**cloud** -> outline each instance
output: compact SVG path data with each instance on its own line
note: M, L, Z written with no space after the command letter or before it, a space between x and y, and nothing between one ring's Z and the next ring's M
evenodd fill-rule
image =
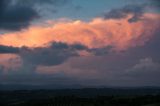
M133 16L127 20L130 22L135 22L141 19L145 11L145 5L126 5L128 6L123 6L125 7L117 9L113 9L104 15L104 18L107 19L120 19L124 18L128 16L128 14L130 14Z
M34 19L37 19L43 16L39 15L48 7L52 7L52 8L56 6L60 6L65 4L68 3L68 0L26 0L1 0L0 3L0 30L10 30L15 31L23 29L28 27ZM48 6L48 5L52 5L53 6ZM47 6L47 7L45 6L46 4ZM53 11L52 12L53 14Z
M101 85L106 86L104 85L111 86L158 86L160 82L159 81L159 66L160 61L159 58L159 54L155 55L154 52L158 51L159 46L159 39L155 38L150 41L145 45L142 46L144 47L136 47L136 49L128 49L127 51L119 52L110 52L106 55L97 56L91 55L93 56L72 56L68 58L59 64L52 64L50 63L44 64L44 62L39 62L41 63L33 62L33 63L30 61L35 61L30 59L29 61L24 59L25 61L21 67L16 69L18 71L13 71L9 70L7 74L3 77L0 78L1 82L5 82L11 84L15 83L24 84L58 84L66 86L70 84L79 84L85 86L103 86ZM61 49L65 49L69 50L69 48L73 48L73 45L69 45L62 43L53 43L54 45L51 44L48 48L51 48L53 45L53 48ZM157 44L158 43L157 47L151 43ZM34 57L35 56L31 51L31 55ZM86 49L76 49L82 51ZM22 81L18 82L17 81L21 79L21 80ZM41 58L45 59L47 57L43 58L43 56ZM148 52L153 52L153 55L152 53ZM145 57L148 56L149 54L149 57ZM36 48L35 51L37 51ZM136 68L133 67L138 67Z
M62 5L69 2L69 1L73 1L71 0L33 0L35 1L31 0L26 0L28 1L24 0L16 0L14 1L20 4L33 5L39 4L37 5L44 4L49 4L58 5Z
M25 64L31 64L36 66L39 65L57 65L62 63L68 59L68 58L76 56L80 56L79 55L77 51L78 50L83 50L83 48L78 48L77 45L70 45L63 43L59 42L55 43L55 42L48 47L39 47L32 49L27 48L22 49L22 52L21 50L20 56L22 57L23 61L28 62Z
M160 1L158 0L152 0L150 4L150 7L156 9L156 11L160 11Z
M159 39L160 41L159 30L154 36L153 38L149 40L146 44L142 46L138 46L134 48L131 48L125 51L117 52L108 52L107 54L103 55L94 56L93 54L92 56L74 57L69 59L63 63L58 65L52 66L41 66L41 65L37 67L36 72L42 75L51 75L62 74L71 78L76 79L76 81L82 85L97 85L118 86L159 86L160 82L159 76L160 72L160 60L159 56L160 52L159 46L160 44Z
M57 17L58 12L64 9L62 8L66 6L71 7L73 7L73 9L76 9L72 6L72 0L26 0L28 1L24 0L15 0L13 1L19 5L22 5L27 7L31 7L39 14L37 15L41 18L38 20L38 22L37 21L37 19L34 21L38 23L41 21L46 20L44 19L55 18L56 15Z
M17 69L21 67L22 63L23 64L21 59L20 56L19 56L15 54L0 54L0 59L1 57L0 64L0 68L2 73L3 71L3 74L7 74L8 72L12 72L12 71Z
M140 59L139 62L140 63L138 63L131 68L126 70L125 77L127 77L127 79L131 80L129 81L137 82L137 85L143 84L144 85L158 85L160 84L159 79L160 81L159 77L160 71L160 63L153 61L153 59L149 57L149 58L147 57L143 59Z
M2 34L0 38L0 44L3 45L19 47L23 46L34 47L43 47L47 44L51 42L63 42L69 44L73 44L77 43L86 46L90 48L103 48L109 46L113 47L114 49L118 51L125 50L131 47L134 47L144 45L149 39L153 37L154 33L158 30L160 24L159 23L159 18L160 18L158 14L145 14L144 16L144 20L138 21L139 22L130 23L128 22L129 16L126 18L119 20L111 19L113 20L105 20L101 18L96 18L88 22L86 22L78 20L60 20L55 22L50 21L46 26L30 26L29 29L23 30L19 32Z
M0 45L0 54L4 53L2 54L9 53L13 53L17 54L19 52L19 48L18 47L6 46Z
M124 15L119 18L114 18L114 17L106 19L102 17L96 18L87 22L86 21L76 20L63 19L52 21L54 20L50 20L43 26L37 26L31 25L28 29L24 29L18 32L10 32L0 35L0 59L0 72L2 77L0 77L0 83L19 84L55 84L53 85L61 84L65 86L68 84L93 85L100 85L129 86L158 85L160 84L158 75L160 74L159 71L160 61L159 56L160 52L159 45L159 39L160 41L159 32L160 25L159 21L160 17L158 13L144 13L143 8L140 12L132 7L127 7L127 5L123 11L125 11ZM136 19L131 22L128 21L133 18ZM27 5L35 1L31 0ZM39 1L38 3L34 3L34 5L39 5Z
M111 53L111 51L113 47L109 46L101 48L94 48L86 50L90 53L91 53L96 56L100 56L107 55L110 51Z
M109 52L110 48L104 50L104 48L99 48L101 49L96 48L94 49L90 49L87 47L80 44L72 44L70 45L65 43L59 42L54 42L52 43L46 47L38 47L34 48L22 47L17 48L19 47L0 46L0 51L1 55L0 56L2 60L0 63L6 69L11 69L6 67L8 67L16 65L17 67L17 64L9 63L10 62L14 62L19 64L18 66L23 65L20 67L26 67L30 68L30 72L35 71L36 67L40 66L38 65L47 66L53 66L57 65L62 64L70 58L83 56L87 56L102 55L106 54ZM16 62L16 61L18 61L20 62ZM22 69L20 70L25 70L23 69ZM16 58L15 56L16 54ZM13 59L14 61L12 61Z
M159 7L156 5L160 3L157 2L156 4L156 1L150 1L150 2L142 4L132 4L126 5L123 7L115 9L110 10L110 11L105 14L104 15L104 19L122 19L128 17L128 15L132 15L131 16L128 20L128 22L136 22L142 20L143 20L144 16L144 14L150 12L148 11L152 12L150 11L155 11L160 10L156 8Z
M0 66L0 76L3 72L3 68L4 67Z
M38 18L38 13L30 6L21 5L17 4L13 4L13 0L1 0L0 3L0 29L3 30L19 30L25 28L29 26L31 21L36 18Z
M81 57L86 56L86 53L88 53L87 56L102 55L103 55L103 53L101 54L99 53L102 49L103 52L103 48L99 49L90 49L80 44L68 44L60 42L54 42L52 43L46 47L40 47L32 48L24 47L18 48L19 50L20 51L15 54L7 54L5 53L0 55L1 59L0 64L3 68L1 69L2 73L1 74L2 76L0 80L3 82L14 83L19 79L22 81L18 83L23 83L27 84L27 83L31 84L40 83L44 84L46 81L50 84L54 82L54 84L59 83L60 80L64 86L65 82L69 82L66 85L71 84L79 83L79 77L75 78L74 74L72 74L73 72L77 76L76 72L77 72L82 75L84 71L73 70L71 67L70 68L64 67L65 72L58 71L54 74L49 75L45 74L41 74L36 70L41 67L41 70L45 69L46 72L48 70L44 68L47 67L57 67L62 65L67 61L72 58L77 57ZM92 76L90 75L89 75L89 71L87 76ZM85 75L83 78L87 78ZM96 54L96 53L98 50L98 54ZM62 69L64 69L63 68L59 68ZM70 66L69 64L67 65ZM65 74L68 73L70 74ZM21 77L24 76L26 77ZM50 78L45 78L48 77Z
M127 72L131 75L136 75L138 77L139 76L143 76L147 77L148 75L148 77L152 75L157 76L159 73L160 75L160 70L159 72L160 68L160 63L155 62L151 59L153 58L143 58L145 59L140 59L139 63L132 67L131 69L127 70Z

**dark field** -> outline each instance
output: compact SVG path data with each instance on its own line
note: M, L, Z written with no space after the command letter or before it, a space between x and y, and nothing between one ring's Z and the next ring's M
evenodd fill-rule
M0 106L160 106L160 89L110 89L104 88L106 89L80 89L52 90L26 90L8 91L0 91Z

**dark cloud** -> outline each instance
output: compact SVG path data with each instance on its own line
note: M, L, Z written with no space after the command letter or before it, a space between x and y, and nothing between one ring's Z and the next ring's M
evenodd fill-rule
M13 3L13 0L1 0L0 3L0 29L9 30L19 30L23 28L25 28L29 26L31 21L36 18L38 18L38 13L32 8L34 7L24 5L20 5L16 3Z
M67 59L71 57L75 57L80 56L79 52L85 50L85 51L93 54L97 56L103 55L108 53L110 49L111 48L100 48L90 49L87 47L83 45L79 44L68 44L60 42L54 42L48 47L38 47L33 49L25 48L27 47L21 48L21 53L19 54L25 62L28 62L29 64L38 65L42 65L46 66L57 65L61 64L67 60Z
M13 53L18 55L21 56L21 57L24 62L28 62L25 64L31 64L35 66L40 65L57 65L62 63L67 60L67 59L71 57L80 56L79 52L84 50L85 51L92 54L96 56L100 56L105 55L110 52L110 47L102 48L93 48L91 49L83 45L79 44L68 44L61 42L54 42L47 47L38 47L34 48L24 47L16 47L0 45L0 53L3 54L9 53L9 54Z
M88 53L89 52L96 56L102 56L106 55L110 52L113 47L109 46L101 48L96 48L88 49Z
M3 68L0 64L0 76L3 72Z
M0 54L4 53L2 54L9 53L16 53L16 55L19 51L19 48L10 46L6 46L0 45Z
M160 1L158 0L151 0L150 6L155 8L159 10L157 11L160 11Z
M31 64L38 65L57 65L62 63L68 59L70 57L79 56L78 52L76 51L86 49L82 47L84 46L82 46L77 44L69 45L65 43L57 42L56 44L55 42L53 43L48 47L46 47L40 48L42 47L34 48L35 49L22 48L21 54L20 54L23 60Z
M71 48L75 50L85 50L89 49L85 46L80 44L73 44L75 45L71 45Z
M69 44L61 42L53 42L49 47L52 49L56 48L57 49L69 49L73 51L76 50L88 50L88 47L85 46L81 44L76 43L74 44Z
M65 4L68 3L68 0L4 0L0 0L0 29L3 30L16 30L14 31L20 30L24 28L27 28L33 20L41 17L40 13L46 9L50 7L53 8L56 6L60 6ZM52 12L53 14L53 11L56 12L56 10L52 10ZM51 6L48 6L49 4ZM46 4L47 6L45 6ZM69 0L70 1L72 0Z
M24 0L16 0L14 1L20 3L18 4L22 4L25 5L23 4L28 5L34 5L39 4L37 5L42 4L47 4L58 5L62 5L67 3L72 0L26 0L28 1Z
M117 9L113 9L109 11L109 12L104 15L104 18L107 19L119 19L127 17L130 13L131 14L134 15L127 21L131 22L135 22L141 19L143 15L143 14L145 11L145 9L147 5L143 4L145 5L127 5L121 8Z

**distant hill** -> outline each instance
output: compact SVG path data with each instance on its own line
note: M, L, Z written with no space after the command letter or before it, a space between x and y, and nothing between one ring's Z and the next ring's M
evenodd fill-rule
M160 87L150 87L152 86L146 87L95 87L97 88L91 87L93 88L89 87L84 88L79 85L78 85L75 87L74 88L70 86L66 87L62 86L57 86L56 84L56 88L54 85L41 86L29 85L0 85L0 90L1 92L18 91L23 91L24 93L29 91L30 92L41 92L45 94L46 93L50 93L54 95L62 95L62 96L66 95L70 95L87 96L93 96L102 95L106 96L113 95L155 95L160 94ZM62 89L59 89L60 88Z
M140 88L92 88L72 89L63 89L37 90L39 89L31 90L1 90L0 93L0 106L160 106L160 89L158 88L147 87L144 87Z

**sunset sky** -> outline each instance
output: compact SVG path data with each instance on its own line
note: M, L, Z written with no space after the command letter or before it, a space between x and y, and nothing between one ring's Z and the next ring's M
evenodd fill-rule
M6 84L11 85L15 84L30 85L39 85L43 86L52 85L59 88L62 87L72 87L79 86L83 87L94 86L160 86L160 9L160 0L0 0L0 84Z

